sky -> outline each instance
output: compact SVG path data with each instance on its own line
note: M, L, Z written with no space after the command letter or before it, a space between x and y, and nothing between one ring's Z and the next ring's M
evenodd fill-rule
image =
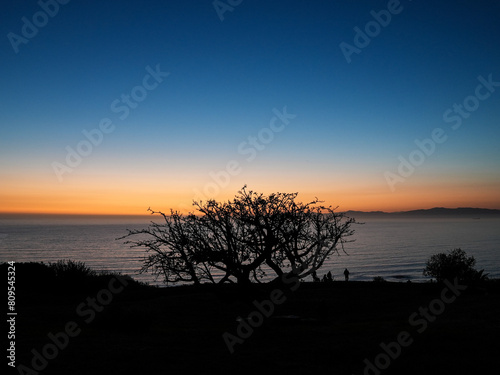
M3 3L0 26L0 213L147 214L147 209L192 211L192 200L227 200L245 185L258 192L298 192L301 202L316 197L342 210L393 211L438 207L479 207L500 209L500 47L500 4L496 1L285 1L237 0L129 1L27 0Z

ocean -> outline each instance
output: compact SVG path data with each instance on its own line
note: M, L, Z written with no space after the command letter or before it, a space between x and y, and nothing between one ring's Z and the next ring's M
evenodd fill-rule
M333 254L318 273L320 277L330 270L336 280L343 280L343 270L349 268L351 280L362 281L370 281L379 275L388 281L408 281L420 282L429 280L421 274L427 259L433 254L460 248L476 258L476 269L484 269L492 278L500 278L500 217L484 218L447 217L439 218L428 217L410 218L381 218L368 216L356 218L365 224L355 225L354 241L344 245L345 253L339 248L339 255ZM0 262L14 261L19 262L53 262L63 259L82 261L94 269L101 271L112 271L130 275L139 281L162 286L161 279L156 280L151 274L138 274L146 253L143 248L131 248L116 238L127 234L127 229L136 229L145 228L150 220L160 222L159 217L73 217L56 217L48 216L30 217L21 215L14 218L0 218Z

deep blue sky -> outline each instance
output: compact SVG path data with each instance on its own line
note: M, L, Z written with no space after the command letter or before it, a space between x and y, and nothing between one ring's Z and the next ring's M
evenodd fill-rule
M7 2L2 9L0 56L1 71L0 116L0 198L5 211L115 211L127 206L134 214L151 205L183 206L211 181L209 172L224 169L228 160L238 160L243 171L227 185L218 189L216 199L232 194L245 183L259 190L301 191L334 200L355 209L391 209L439 205L489 206L499 208L500 166L500 87L454 131L443 119L443 112L473 94L481 76L500 82L500 4L495 1L448 1L442 2L400 1L401 12L348 63L338 45L343 42L353 44L355 26L362 28L373 19L369 12L387 9L388 1L243 1L220 20L211 1L71 1L61 8L16 54L7 36L11 32L22 36L23 16L30 20L40 8L36 1ZM397 173L399 154L406 158L416 148L414 140L428 138L437 126L446 130L448 138L412 174L390 190L384 172ZM96 129L104 116L112 119L116 128L71 172L58 179L51 163L65 161L67 145L74 148L83 139L82 130ZM112 102L142 82L147 66L157 67L171 74L122 120L109 108ZM238 145L270 124L274 108L283 109L298 116L249 163L238 151Z

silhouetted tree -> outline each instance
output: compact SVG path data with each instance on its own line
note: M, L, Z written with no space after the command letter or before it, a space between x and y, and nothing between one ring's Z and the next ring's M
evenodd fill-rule
M433 255L429 259L423 272L424 275L434 277L437 281L452 280L456 278L463 282L480 281L486 279L487 274L484 274L484 270L477 271L474 267L476 262L474 256L467 256L466 252L458 248L448 253L441 253Z
M355 220L335 211L332 207L323 207L318 199L305 204L296 201L297 193L274 193L267 196L246 190L246 185L233 199L226 202L218 202L214 200L192 203L198 212L184 215L172 210L170 215L148 209L153 213L161 214L164 220L162 224L153 223L145 230L130 230L125 237L140 236L139 240L127 240L134 247L144 247L149 254L140 272L152 271L156 276L163 275L165 282L192 282L196 284L205 281L222 283L227 281L245 284L254 281L258 282L271 271L277 278L293 269L299 279L312 274L323 265L330 255L337 253L354 231L351 227ZM224 275L216 279L215 273Z

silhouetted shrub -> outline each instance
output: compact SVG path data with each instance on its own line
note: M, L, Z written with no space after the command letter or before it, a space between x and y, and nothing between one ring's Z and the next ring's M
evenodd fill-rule
M386 281L383 277L379 276L377 276L373 278L373 282L381 283L382 282L386 282Z
M96 276L96 272L86 265L84 262L68 260L60 260L55 263L49 263L49 266L55 271L56 277L61 278L69 277L70 278L84 278L89 277Z
M484 274L484 270L476 270L474 267L476 262L474 256L467 256L466 252L458 248L448 253L441 253L431 256L427 262L423 274L426 276L434 277L437 281L452 280L457 279L462 282L477 282L487 280L487 274Z
M127 287L141 288L148 287L145 283L138 282L129 276L113 272L97 272L87 266L83 262L67 260L60 260L54 263L32 262L25 262L15 263L16 277L15 282L16 290L22 293L26 292L31 293L43 292L48 290L64 292L89 293L94 292L107 287L112 279L118 277L125 279L127 283ZM7 263L0 263L0 270L3 274L7 273Z

